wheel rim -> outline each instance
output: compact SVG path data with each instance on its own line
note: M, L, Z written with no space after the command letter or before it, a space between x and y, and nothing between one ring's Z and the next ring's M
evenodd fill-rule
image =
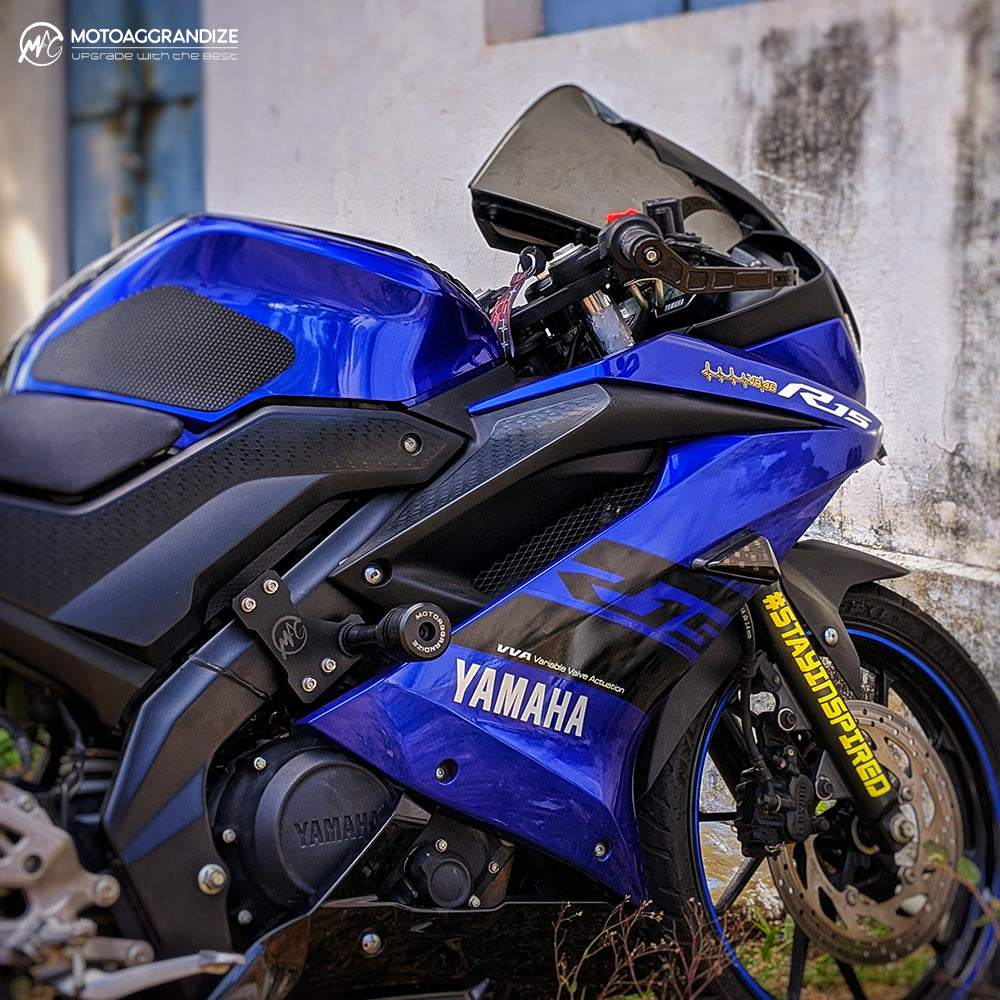
M786 942L788 971L757 977L747 968L757 960L731 943L719 911L731 905L753 889L755 880L744 875L751 862L745 860L714 900L706 871L705 846L712 841L705 831L726 821L702 809L701 794L710 760L708 749L717 727L736 690L734 684L719 700L699 747L691 813L701 895L737 973L751 992L762 1000L798 996L803 974L810 974L810 963L831 966L844 996L867 1000L886 997L896 1000L914 1000L934 994L946 979L951 996L962 998L979 975L989 953L993 935L990 927L975 928L977 914L967 896L944 924L939 939L925 946L926 967L919 975L904 969L901 983L886 989L883 984L865 987L854 967L830 958L821 959L798 925ZM985 875L995 898L1000 896L1000 867L995 864L995 839L1000 829L1000 801L997 780L981 736L964 706L928 663L892 637L874 632L868 627L848 627L861 656L867 688L874 686L875 699L886 705L894 697L902 700L941 754L959 799L962 816L969 824L966 853ZM760 864L761 873L769 866Z

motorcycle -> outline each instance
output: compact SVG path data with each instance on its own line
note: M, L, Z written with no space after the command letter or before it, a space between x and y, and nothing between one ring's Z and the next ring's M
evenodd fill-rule
M712 989L727 997L800 997L824 975L847 995L919 998L973 996L988 976L998 947L985 907L1000 891L1000 712L995 694L960 647L933 619L877 582L904 573L888 561L802 536L848 476L882 454L880 420L866 408L859 335L845 296L827 266L736 181L573 86L545 94L509 131L471 183L473 215L489 246L518 255L511 285L473 295L447 274L399 249L304 228L212 215L187 216L134 238L63 287L7 353L0 399L0 713L0 982L11 997L278 999L285 996L523 998L555 994L551 938L566 899L583 922L623 900L650 900L673 919L696 907L726 958ZM788 934L781 962L761 963L749 921L766 898Z

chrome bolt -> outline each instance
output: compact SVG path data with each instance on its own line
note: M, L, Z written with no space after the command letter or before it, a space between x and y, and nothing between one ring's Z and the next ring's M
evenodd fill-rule
M363 934L360 941L360 947L362 952L367 956L372 957L378 954L382 948L382 939L377 933L369 931Z
M150 946L145 943L137 943L128 949L125 962L126 966L132 967L138 965L147 964L152 961L152 952Z
M221 838L225 844L234 844L237 840L237 834L235 830L231 828L227 828L222 831Z
M908 786L905 786L900 789L899 794L901 801L908 802L912 801L913 797L913 793L912 788Z
M98 881L95 888L95 892L98 904L102 906L111 906L117 901L120 895L120 887L118 881L114 878L110 876L102 876Z
M435 771L435 776L438 781L443 781L447 778L447 773L446 769L442 766L438 766Z
M852 887L847 889L845 896L848 905L853 906L857 904L859 898L857 890Z
M381 568L375 565L369 565L364 569L363 574L365 582L372 586L380 584L384 578L384 574Z
M307 676L302 679L301 685L303 690L307 693L312 693L316 689L318 682L313 676Z
M470 907L475 908L479 908L481 905L481 901L479 897L473 894L469 899L469 903Z
M435 850L439 853L443 853L447 851L448 847L448 843L444 838L438 839L435 843Z
M249 596L242 599L241 604L241 609L246 613L250 613L254 611L257 605L255 599Z
M836 646L839 642L839 633L834 627L829 627L823 631L823 640L826 645L831 646Z
M596 843L593 850L594 857L599 860L607 856L609 847L606 841L603 840Z
M656 264L660 258L660 252L653 247L650 247L645 250L643 255L646 262L650 264Z
M797 718L795 712L791 709L787 707L783 707L778 711L777 718L778 727L787 732L793 730L797 723Z
M490 874L495 875L499 872L500 866L498 862L493 861L489 863L488 869Z
M253 765L256 771L261 771L265 770L267 766L267 762L265 758L261 756L254 758Z
M402 444L403 450L410 454L414 454L418 453L421 447L421 439L415 435L407 434L402 439Z
M217 864L211 863L202 867L198 874L198 885L202 892L208 895L216 895L224 888L227 882L227 876L225 870Z
M253 913L248 909L243 908L237 913L237 920L240 925L245 926L249 925L253 920Z
M262 588L266 594L273 595L278 591L279 587L278 581L269 578L263 581Z
M336 661L332 658L327 657L322 660L320 665L323 672L329 674L335 671L337 666Z

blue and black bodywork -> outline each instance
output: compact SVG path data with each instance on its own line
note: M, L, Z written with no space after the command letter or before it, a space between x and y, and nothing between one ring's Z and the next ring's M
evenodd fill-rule
M376 853L384 832L416 831L428 817L485 831L482 850L504 871L512 844L585 879L590 893L647 898L635 803L702 706L729 681L740 655L740 610L762 585L754 576L706 571L703 557L743 538L766 539L817 645L850 679L859 668L848 634L826 647L822 635L849 585L897 573L889 564L799 540L847 477L881 453L881 423L867 408L854 323L832 274L747 192L688 153L644 131L660 162L697 183L701 196L682 215L726 215L747 268L795 270L796 285L650 302L656 275L633 280L635 298L648 306L627 347L607 353L581 332L583 273L533 297L510 317L525 352L508 358L480 301L441 271L399 250L311 230L220 216L188 216L132 241L63 291L7 357L0 407L0 544L6 556L0 591L4 657L44 671L68 699L86 699L100 724L127 732L116 778L101 812L100 828L129 888L124 903L166 957L253 940L323 901L359 896L358 858L370 866L374 886L397 882L434 885L432 857L405 876ZM327 678L319 661L306 673L314 689L291 690L282 662L232 612L269 573L280 579L303 622L376 622L394 609L433 601L454 629L445 653L424 661L337 652ZM220 842L220 817L238 816L261 837L259 816L241 812L255 757L285 773L311 753L351 785L340 813L368 817L341 853L326 865L293 861L288 846ZM604 228L500 194L482 174L472 191L479 226L496 247L539 246L555 272L554 248L570 243L589 253ZM303 849L332 842L333 810L312 797L276 834ZM203 894L193 873L212 861L233 872L233 896ZM261 899L246 870L277 858L283 867ZM269 807L292 814L301 770ZM283 731L301 754L263 742ZM255 923L237 927L232 913L253 910Z

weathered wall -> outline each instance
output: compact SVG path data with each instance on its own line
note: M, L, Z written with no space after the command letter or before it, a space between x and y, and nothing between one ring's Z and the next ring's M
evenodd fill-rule
M54 288L65 279L67 255L65 165L65 84L63 64L41 67L18 62L20 33L34 21L48 21L63 29L62 0L0 0L0 348L25 320L41 306Z
M511 261L483 246L470 217L465 184L510 121L543 90L571 79L611 105L699 152L772 202L794 232L816 247L837 272L855 308L865 343L870 406L886 420L889 461L858 473L823 517L818 532L893 553L918 572L900 584L951 626L999 684L1000 539L998 535L998 264L998 4L992 0L812 0L781 0L573 34L488 45L486 12L495 38L531 32L537 0L369 0L253 7L238 0L204 0L206 22L240 24L240 65L210 67L207 83L207 203L211 208L288 219L400 244L446 267L472 286L500 283Z

